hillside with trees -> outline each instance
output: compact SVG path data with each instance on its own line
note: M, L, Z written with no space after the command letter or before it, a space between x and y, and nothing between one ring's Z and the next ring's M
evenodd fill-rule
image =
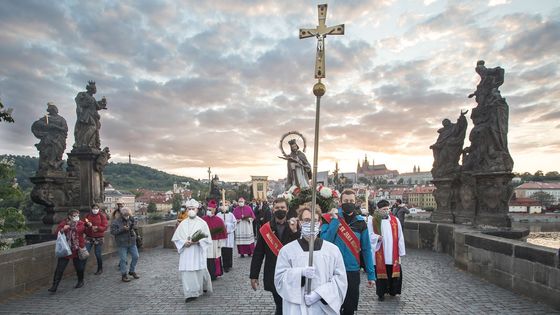
M136 164L120 163L109 163L106 167L104 173L104 179L114 187L119 190L124 190L133 191L139 188L164 191L172 189L174 183L189 183L189 189L194 191L199 190L204 191L208 189L207 184L203 184L199 181L189 177L175 175L166 173L149 167ZM0 159L6 159L13 162L13 165L18 184L22 191L30 191L33 186L28 177L35 176L38 166L38 157L7 155L0 155Z

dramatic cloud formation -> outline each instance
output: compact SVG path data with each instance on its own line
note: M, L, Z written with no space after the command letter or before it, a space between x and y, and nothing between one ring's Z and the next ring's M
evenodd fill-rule
M312 159L315 101L312 91L316 39L298 40L298 28L317 25L317 4L293 0L119 1L30 1L4 1L0 3L0 97L5 105L14 108L15 124L0 124L0 153L37 155L30 125L45 113L47 101L54 101L70 127L67 152L74 142L73 129L76 119L74 97L91 80L97 81L98 97L107 96L108 110L101 113L102 146L110 146L113 161L125 162L130 151L134 162L198 178L205 178L208 165L225 180L248 180L250 175L267 175L274 179L285 177L285 164L277 157L280 136L290 130L301 131L308 139L308 159ZM410 171L415 164L426 170L431 169L432 153L428 148L437 138L437 131L443 118L457 119L461 110L475 107L474 101L465 97L474 90L479 78L473 70L477 60L484 59L489 67L500 66L506 70L506 80L501 89L510 106L510 149L515 162L515 171L557 170L560 157L560 84L558 67L560 60L560 7L554 0L533 2L500 0L454 1L329 0L327 24L346 23L346 35L327 37L327 94L322 100L319 170L332 170L337 160L344 172L354 171L357 161L368 154L369 159L401 171Z

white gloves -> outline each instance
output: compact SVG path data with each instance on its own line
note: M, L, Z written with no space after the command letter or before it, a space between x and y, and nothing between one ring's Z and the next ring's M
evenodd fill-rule
M309 279L312 279L317 277L315 271L315 267L308 267L310 266L303 268L302 275L303 276Z
M309 293L311 294L305 294L304 296L305 304L308 306L310 306L315 303L321 299L321 296L317 293L314 291L313 291Z

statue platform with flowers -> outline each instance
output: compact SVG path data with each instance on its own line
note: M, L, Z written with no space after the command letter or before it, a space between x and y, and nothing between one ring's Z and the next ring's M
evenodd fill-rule
M287 200L289 204L289 208L288 217L297 217L296 211L299 206L307 202L311 202L312 198L312 191L310 187L305 189L301 189L295 185L291 186L289 190L283 193L278 196ZM325 213L329 212L333 208L337 208L337 200L341 194L338 191L322 185L317 186L317 203L320 207L322 212Z

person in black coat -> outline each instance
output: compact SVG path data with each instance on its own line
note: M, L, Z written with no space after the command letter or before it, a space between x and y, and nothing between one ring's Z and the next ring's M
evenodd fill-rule
M272 217L269 223L264 224L259 231L256 244L251 263L250 274L251 286L256 291L259 285L258 280L263 260L264 260L264 269L263 276L264 290L271 292L273 296L276 307L276 315L282 314L282 299L278 294L274 285L274 278L278 249L275 253L264 239L263 234L266 234L267 230L272 232L277 241L284 245L296 239L300 238L297 221L295 218L287 220L288 206L288 202L282 198L278 198L273 202Z

